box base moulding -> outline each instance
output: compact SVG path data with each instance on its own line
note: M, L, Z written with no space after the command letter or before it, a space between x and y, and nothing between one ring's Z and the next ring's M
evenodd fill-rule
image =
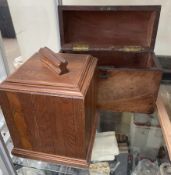
M88 168L90 163L91 157L92 149L94 142L96 130L97 125L99 117L99 112L97 112L94 121L94 127L92 129L91 139L90 140L87 152L86 159L79 159L70 157L62 156L51 154L45 153L29 150L22 149L18 148L13 148L12 153L13 155L25 158L33 159L38 160L50 162L54 163L67 165L75 167L84 168Z

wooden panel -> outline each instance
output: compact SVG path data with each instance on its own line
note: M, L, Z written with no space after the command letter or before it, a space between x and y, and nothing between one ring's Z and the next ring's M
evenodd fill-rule
M13 154L21 157L33 159L40 160L48 161L56 163L65 164L71 166L77 167L88 168L90 161L91 157L91 153L95 137L97 122L99 115L97 112L95 116L93 123L94 121L93 127L91 131L91 137L89 142L87 151L86 158L83 159L79 158L71 157L61 156L54 154L49 154L35 151L25 150L27 149L14 148L12 151ZM79 127L79 126L80 125L76 126Z
M61 41L62 47L68 43L86 43L90 45L96 45L96 48L99 48L103 45L108 45L112 46L116 45L120 46L129 45L139 45L144 47L148 47L153 49L155 41L157 30L158 22L160 11L160 6L105 6L59 6L60 31L61 37Z
M154 53L144 52L140 53L128 52L122 52L100 51L87 51L88 54L90 54L98 58L98 90L97 94L98 98L98 106L97 104L98 109L107 110L111 110L115 112L138 112L149 113L153 112L158 91L162 74L162 71ZM76 52L79 53L83 53L85 54L86 52Z
M9 76L7 80L8 82L17 83L21 83L30 85L34 86L45 85L48 89L48 85L49 86L57 88L62 88L62 87L66 89L67 87L74 90L78 87L79 87L79 83L81 82L82 77L84 74L91 61L92 61L90 56L88 55L62 54L60 53L56 54L56 58L58 56L63 57L67 62L68 60L68 66L69 72L65 74L61 75L59 75L56 73L51 71L41 60L41 55L37 53L36 53L29 59L16 71L11 75Z
M161 72L159 71L152 71L140 70L134 71L127 69L128 70L107 69L109 70L103 70L105 71L99 73L100 75L98 83L98 98L97 105L99 109L103 109L121 112L125 111L126 112L135 112L152 113L154 109L155 101L156 100L159 86L161 77Z
M9 117L14 119L14 124L10 123L9 129L15 125L19 134L17 137L14 137L14 141L18 136L21 140L22 144L19 148L26 149L30 149L35 151L53 154L64 155L70 157L85 158L84 139L83 141L84 133L84 121L79 111L73 110L75 101L72 98L68 99L60 97L54 97L38 95L25 94L7 92L8 100L12 103L15 114L14 113ZM77 107L79 107L80 100L76 99L77 103ZM21 110L20 114L17 110ZM81 126L78 129L77 125ZM16 117L16 111L18 112ZM81 120L78 119L81 118Z
M95 51L76 51L78 52L71 51L67 51L67 53L87 54L89 54L97 58L98 60L98 66L110 66L114 68L124 68L141 69L148 69L156 67L159 67L155 64L154 59L155 56L154 53L144 52L129 52L111 51L105 51L101 50L97 51L93 50Z
M37 118L38 110L40 113L40 117L45 111L45 115L46 113L46 108L44 107L40 110L39 106L43 107L42 106L43 102L43 97L39 96L41 100L37 101L33 98L35 97L28 94L18 93L17 94L19 100L20 98L20 104L22 105L23 117L26 123L28 130L29 128L28 132L31 138L32 150L34 150L46 152L53 152L54 154L54 145L53 143L49 143L49 141L47 141L50 139L52 132L50 134L49 131L52 131L47 127L45 127L49 125L49 122L53 119L49 118L48 121L46 115L45 116L42 116L42 121L46 122L45 123L44 126L43 131L39 130L39 127L41 127L41 123L38 122ZM44 142L44 146L42 148L42 142ZM20 129L20 126L18 126L17 129ZM44 132L43 136L41 133L41 132ZM43 137L43 141L42 140L42 136ZM10 97L9 100L11 100ZM22 148L24 147L19 147ZM48 140L46 140L47 138ZM52 136L53 138L53 135Z
M15 122L12 116L12 110L6 94L5 92L0 91L0 102L1 108L3 112L6 122L8 126L8 128L10 132L11 137L13 141L14 145L16 145L16 147L22 147L22 143L20 137L19 138L19 133L15 124Z
M95 100L94 74L96 67L97 59L89 55L81 55L65 54L59 53L59 55L65 57L69 64L68 67L68 73L60 75L55 73L42 64L40 55L37 53L23 65L13 74L6 79L0 86L1 104L14 144L13 154L24 157L49 161L59 163L64 163L69 165L82 166L88 166L95 134L96 125L95 108L96 107ZM55 57L53 52L52 56ZM86 98L86 104L84 101Z
M171 159L171 124L167 111L165 107L161 96L159 94L159 96L156 103L157 104L158 116L162 130L162 131L166 144L169 155L170 161Z
M23 149L14 148L12 151L13 154L18 156L21 157L37 160L41 160L49 162L51 162L64 165L71 166L75 167L88 168L89 164L87 161L88 160L73 158L62 156L61 156L50 154L34 151L27 150Z
M84 104L85 106L85 114L86 120L85 120L86 140L86 148L88 152L88 146L91 139L92 133L92 128L94 128L94 124L96 111L96 90L95 85L96 87L96 81L95 79L96 75L94 75L94 77L91 82L85 98Z

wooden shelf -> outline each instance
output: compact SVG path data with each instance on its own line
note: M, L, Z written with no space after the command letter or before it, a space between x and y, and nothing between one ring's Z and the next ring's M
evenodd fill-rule
M158 98L156 103L158 112L158 116L160 123L163 135L167 148L170 160L171 160L171 122L169 118L169 116L163 101L162 98L163 97L159 94Z

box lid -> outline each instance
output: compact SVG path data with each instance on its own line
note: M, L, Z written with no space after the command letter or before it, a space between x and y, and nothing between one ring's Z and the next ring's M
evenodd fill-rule
M61 72L64 73L54 71L52 66L50 66L43 61L42 62L42 58L48 58L48 55L43 56L40 51L36 53L29 59L15 72L11 75L0 85L0 89L7 89L12 90L10 89L25 91L30 91L52 93L56 93L82 96L82 95L86 89L84 86L85 83L90 81L93 75L97 60L97 59L89 55L79 54L68 54L60 53L54 54L55 58L59 58L65 60L68 65L65 66L67 71Z
M132 51L153 50L154 48L157 31L160 12L161 6L63 6L61 5L58 7L59 15L60 33L62 50L68 50L83 51L90 50L107 50Z

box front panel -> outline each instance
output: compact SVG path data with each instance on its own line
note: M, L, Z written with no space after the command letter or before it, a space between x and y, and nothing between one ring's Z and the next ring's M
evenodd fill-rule
M76 109L76 105L78 109L81 99L77 99L77 105L73 98L55 97L56 96L39 95L22 93L10 92L1 92L3 101L2 104L2 109L14 143L14 147L18 149L30 150L32 151L45 153L49 154L83 159L85 158L84 141L83 131L84 127L82 126L83 122L82 115L81 111Z
M149 113L153 112L154 107L157 96L159 86L161 77L161 72L156 70L157 71L153 71L130 69L126 70L122 69L110 69L106 70L102 70L99 72L98 85L98 100L97 105L99 109L106 110L116 111L123 112L121 111L130 112L138 112Z

